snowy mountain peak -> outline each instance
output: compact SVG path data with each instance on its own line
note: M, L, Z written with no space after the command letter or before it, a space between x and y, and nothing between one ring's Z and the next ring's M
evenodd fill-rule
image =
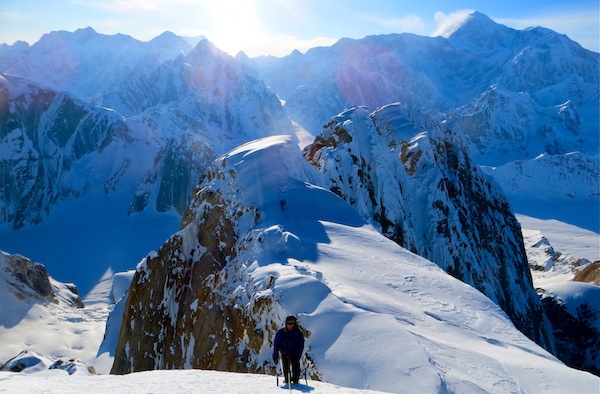
M489 31L497 28L498 24L486 15L480 12L476 11L466 16L462 21L457 21L455 25L443 33L443 37L448 38L455 36L455 38L461 36L471 36L471 35Z
M73 32L73 36L82 41L88 38L98 35L97 31L91 27L89 26L87 27L78 29Z
M155 42L161 41L165 41L178 40L181 38L178 36L170 31L165 31L151 40L152 41L157 41Z
M217 47L207 38L202 38L189 54L187 58L194 59L201 59L207 57L221 57L219 58L231 57L231 56Z
M169 31L167 31L152 39L149 44L163 50L166 53L170 53L172 48L180 48L182 54L186 54L193 48L188 41L181 37L176 35Z
M515 31L503 25L498 24L486 15L479 12L474 12L465 18L463 22L457 26L455 30L449 32L445 35L452 44L456 46L466 46L470 48L485 51L496 50L514 45Z

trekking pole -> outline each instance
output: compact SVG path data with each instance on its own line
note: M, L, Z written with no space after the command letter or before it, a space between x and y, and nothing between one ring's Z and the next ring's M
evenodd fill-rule
M288 377L287 375L288 381L288 386L290 394L292 393L292 387L291 372L292 366L290 361L288 358Z
M283 375L285 373L283 369L283 357L281 356L281 352L277 353L279 356L279 365L281 368L281 375ZM277 373L277 387L279 387L279 373ZM277 366L275 366L276 371L277 370Z
M291 394L292 389L291 386L291 365L289 369L288 367L288 372L287 377L288 387ZM281 354L280 355L280 364L282 369L282 373L285 374L285 370L283 366L283 358Z
M275 363L276 380L277 387L279 387L279 372L277 367L277 363Z
M284 373L283 362L281 354L279 354L279 361L282 374L283 375Z

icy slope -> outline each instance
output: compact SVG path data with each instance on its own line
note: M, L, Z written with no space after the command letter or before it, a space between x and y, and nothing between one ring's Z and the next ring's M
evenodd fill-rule
M404 249L381 235L336 195L306 182L319 178L288 137L273 137L245 144L215 161L202 181L190 210L185 216L181 229L158 250L139 264L130 289L113 369L116 374L152 369L205 368L238 371L273 371L270 339L287 314L297 314L307 334L307 365L310 375L338 385L395 392L540 392L562 392L572 390L593 393L600 381L594 376L568 368L520 333L496 305L473 288L449 276L436 265Z

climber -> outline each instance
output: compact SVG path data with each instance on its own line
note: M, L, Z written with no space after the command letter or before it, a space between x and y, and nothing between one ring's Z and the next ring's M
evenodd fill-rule
M300 376L300 360L304 347L304 336L298 325L296 317L292 316L288 316L284 327L278 330L275 336L274 342L273 361L277 364L280 353L282 358L283 370L286 384L289 383L290 368L291 363L291 380L293 384L298 384Z

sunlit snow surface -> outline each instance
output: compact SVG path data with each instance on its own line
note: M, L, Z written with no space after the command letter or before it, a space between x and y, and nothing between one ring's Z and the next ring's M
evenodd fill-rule
M69 376L64 371L49 371L33 375L16 374L5 372L0 372L0 392L31 394L41 393L72 394L90 393L113 394L148 393L238 393L242 394L285 393L289 391L280 376L279 387L275 376L195 370L179 370L177 371L158 371L142 372L119 376L109 375L93 376L83 376L79 375ZM321 382L308 380L308 386L303 378L299 385L293 386L293 393L376 393L376 391L354 389Z

